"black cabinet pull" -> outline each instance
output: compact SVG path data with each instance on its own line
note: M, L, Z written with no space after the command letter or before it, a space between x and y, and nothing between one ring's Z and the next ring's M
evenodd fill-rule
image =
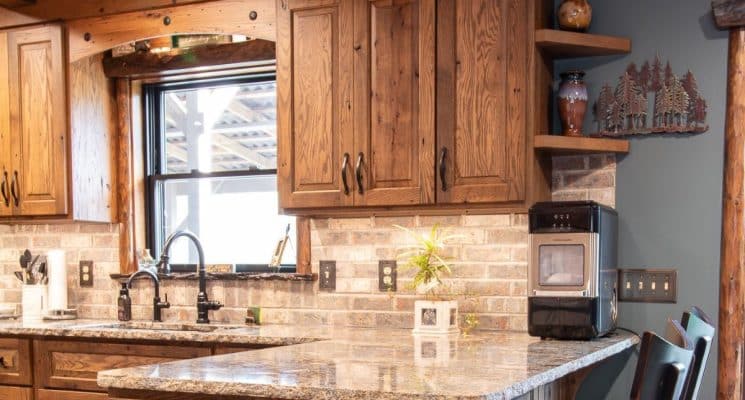
M447 170L446 169L446 164L447 148L442 146L439 164L439 170L442 192L447 191L446 174Z
M341 173L342 181L344 189L344 194L348 196L350 192L347 179L347 169L349 161L349 154L345 153L343 157L343 160L341 168Z
M2 181L0 184L0 192L2 195L4 203L7 208L10 204L9 200L8 187L7 178L8 180L8 175L7 171L3 171L3 174Z
M364 194L364 190L362 182L362 166L364 155L361 151L358 155L358 157L355 169L355 174L358 187L358 193L360 194Z
M11 193L13 197L15 204L16 207L20 206L19 205L19 199L17 190L18 182L18 172L14 170L13 179L11 183Z

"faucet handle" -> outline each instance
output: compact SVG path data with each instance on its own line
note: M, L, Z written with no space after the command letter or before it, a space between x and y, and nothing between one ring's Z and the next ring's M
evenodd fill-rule
M160 302L159 300L157 304L159 308L170 308L170 302L169 304L168 299L167 292L164 296L164 301Z
M213 310L217 310L223 307L224 306L221 302L217 301L209 301L208 306L209 309Z

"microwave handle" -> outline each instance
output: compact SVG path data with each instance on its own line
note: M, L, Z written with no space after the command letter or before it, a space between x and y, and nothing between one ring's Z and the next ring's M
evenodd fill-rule
M533 295L541 297L587 297L587 290L571 291L537 290L533 290Z

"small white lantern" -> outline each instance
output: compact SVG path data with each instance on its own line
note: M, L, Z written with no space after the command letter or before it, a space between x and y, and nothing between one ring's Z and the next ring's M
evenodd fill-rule
M417 300L415 303L415 325L413 331L414 334L441 334L445 335L458 332L458 302L454 300L448 301L437 301Z

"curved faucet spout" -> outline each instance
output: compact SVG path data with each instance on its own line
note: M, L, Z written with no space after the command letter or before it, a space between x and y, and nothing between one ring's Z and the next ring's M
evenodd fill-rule
M175 240L181 237L187 237L193 242L198 254L198 264L197 269L199 280L199 291L197 301L197 308L198 316L197 323L209 323L208 310L216 310L222 307L221 303L209 300L206 293L206 273L203 248L199 239L194 233L185 230L175 232L169 236L164 244L163 250L160 259L159 266L165 270L169 270L169 252L172 245Z

